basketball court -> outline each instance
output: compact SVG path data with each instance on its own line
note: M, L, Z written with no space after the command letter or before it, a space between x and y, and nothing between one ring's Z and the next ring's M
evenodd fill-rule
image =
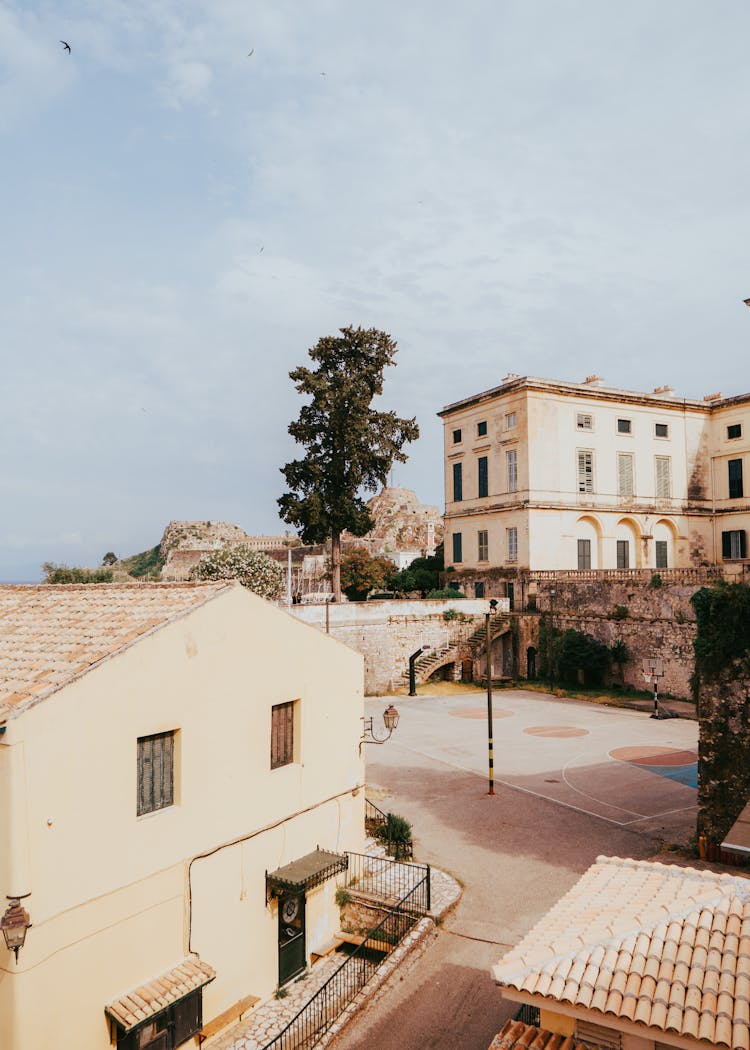
M660 836L668 841L683 842L695 832L698 722L685 719L652 719L646 713L557 698L520 690L499 690L493 696L493 719L495 782L618 825ZM388 764L417 765L428 762L475 773L484 783L477 782L478 791L487 790L487 711L485 693L437 697L395 698L401 718L395 733L383 748L378 748L377 760ZM367 715L374 714L377 723L387 702L382 699L366 702Z

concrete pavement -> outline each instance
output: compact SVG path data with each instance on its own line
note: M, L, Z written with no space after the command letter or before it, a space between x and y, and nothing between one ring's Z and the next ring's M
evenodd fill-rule
M490 978L490 968L578 878L600 853L645 858L652 856L663 838L688 838L695 821L695 791L640 763L612 756L612 751L661 762L670 751L687 766L697 739L697 724L681 720L655 721L644 714L506 690L495 695L496 796L486 796L486 708L483 694L395 700L402 719L389 744L368 750L368 781L392 793L380 806L401 814L413 822L417 858L451 871L466 887L456 910L441 924L434 944L412 969L394 980L335 1041L335 1050L426 1048L485 1050L511 1011ZM367 703L367 713L379 718L387 699Z

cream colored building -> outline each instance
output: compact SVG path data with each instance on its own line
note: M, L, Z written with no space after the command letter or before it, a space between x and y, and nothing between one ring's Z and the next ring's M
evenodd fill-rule
M198 1027L252 997L265 998L331 938L340 920L334 897L343 852L363 849L363 764L358 745L362 729L362 657L235 584L208 584L0 587L0 909L8 896L20 896L32 923L16 962L0 937L0 1046L5 1050L127 1050L198 1045Z
M697 1050L708 1047L738 1050L750 1049L750 882L746 878L632 859L598 857L596 862L526 936L492 970L505 998L526 1007L524 1021L558 1038L551 1046L573 1045L575 1041L609 1050ZM520 1045L546 1047L546 1039L537 1043L532 1029Z
M497 387L447 406L439 414L444 424L446 510L445 560L447 568L479 578L490 569L572 570L663 569L708 565L741 565L748 556L746 536L750 520L750 394L729 398L716 394L699 401L678 397L669 386L647 394L606 387L596 375L579 384L510 375Z

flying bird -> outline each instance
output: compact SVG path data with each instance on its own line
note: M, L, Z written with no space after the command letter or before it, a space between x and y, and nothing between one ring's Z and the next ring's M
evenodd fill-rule
M71 53L71 48L68 42L67 42L63 40L58 41L63 45L64 49L69 53Z
M750 306L750 299L745 299L744 302L749 308Z
M251 57L254 53L254 49L255 51L254 47L248 54L247 57Z
M320 75L323 76L327 76L327 73L323 72L321 72Z

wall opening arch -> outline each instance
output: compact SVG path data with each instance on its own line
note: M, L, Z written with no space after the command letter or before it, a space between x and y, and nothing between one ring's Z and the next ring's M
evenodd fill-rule
M623 517L618 521L614 531L616 550L616 568L623 570L642 567L643 561L643 556L641 538L641 530L637 522L632 517Z
M670 519L663 518L656 521L653 531L654 547L654 553L653 564L656 569L674 568L676 563L676 550L678 535L678 531L674 523Z
M573 554L576 559L574 566L577 570L598 569L602 567L601 559L602 539L603 530L598 520L592 515L583 515L577 519L575 532L576 540L576 549Z

